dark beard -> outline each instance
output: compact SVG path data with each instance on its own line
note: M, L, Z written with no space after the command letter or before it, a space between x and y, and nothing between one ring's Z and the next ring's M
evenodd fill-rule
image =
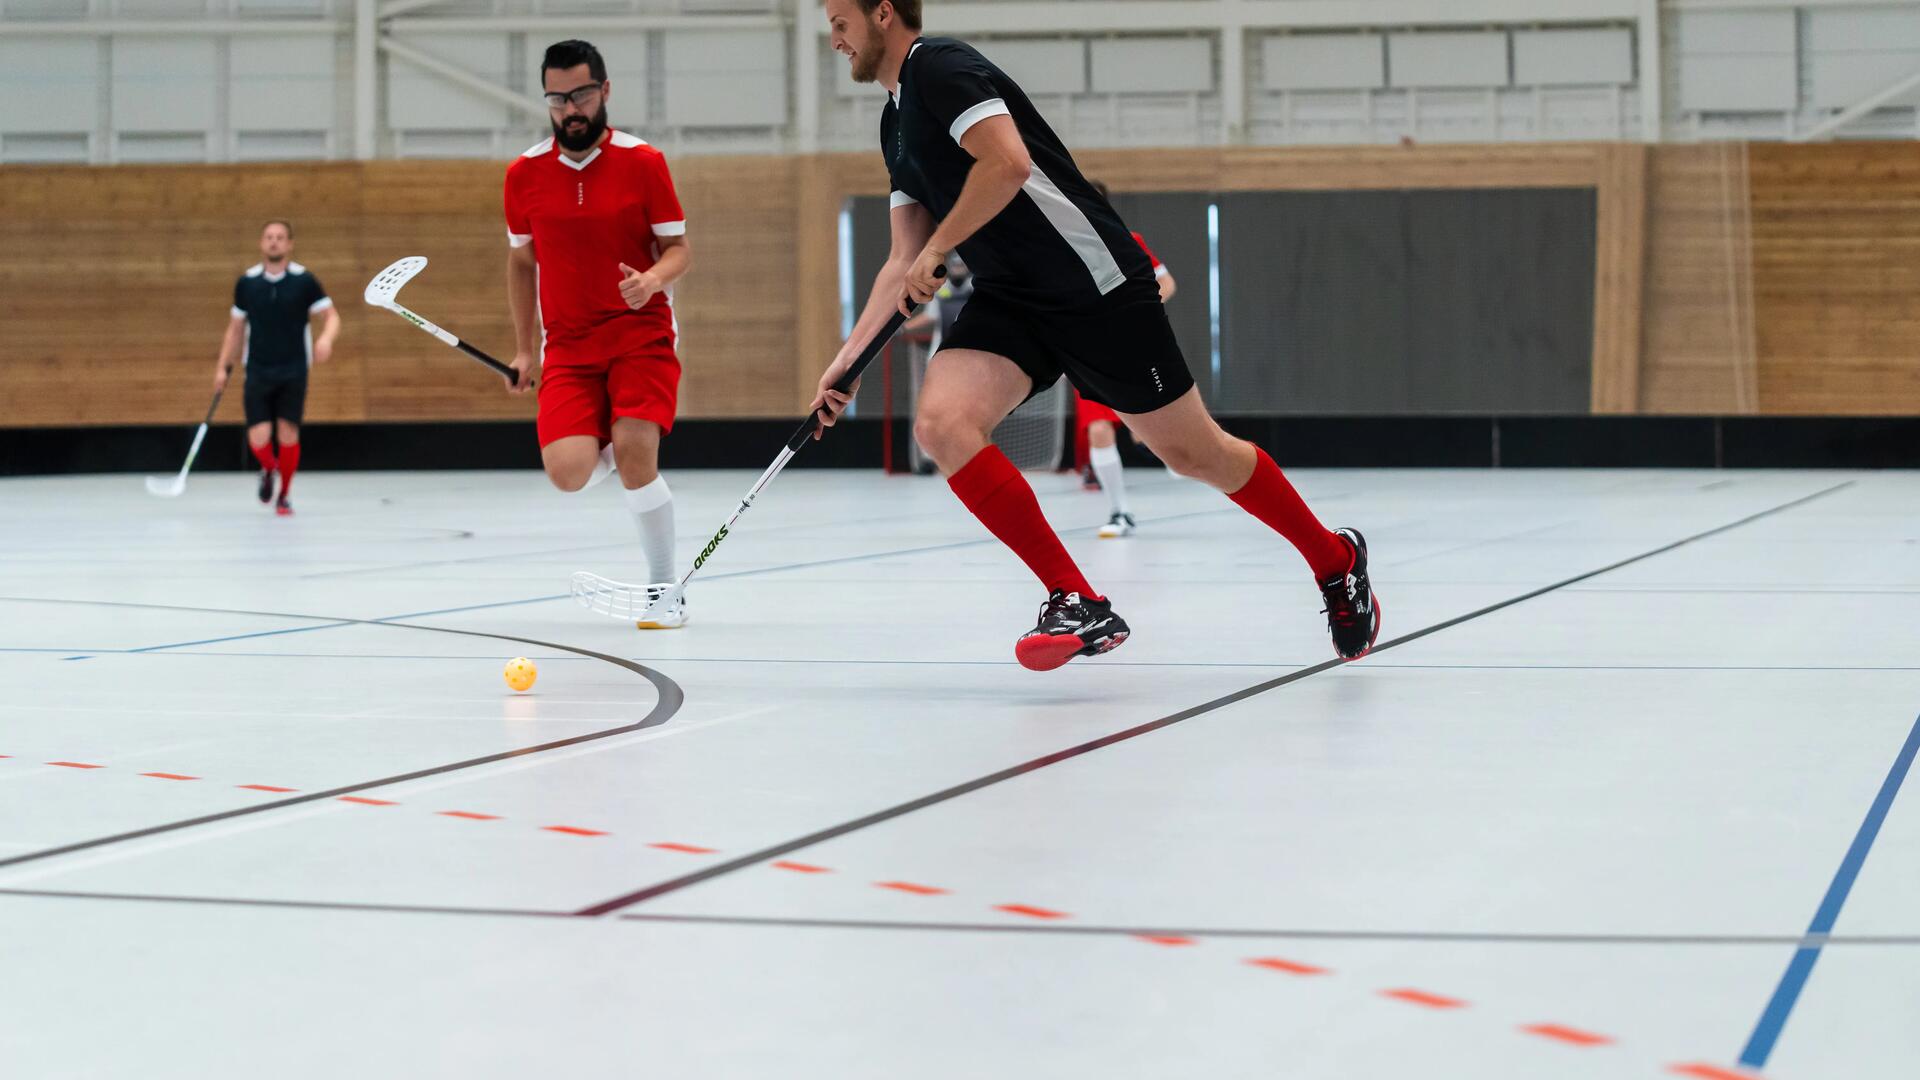
M607 129L606 108L604 102L594 115L587 119L585 128L576 134L569 134L562 121L556 120L551 121L555 138L564 149L574 152L581 152L589 149L596 145L604 135Z
M872 48L861 50L851 66L851 77L857 84L868 84L876 82L879 69L886 57L887 51L885 41L878 28L870 26L871 34L869 39Z

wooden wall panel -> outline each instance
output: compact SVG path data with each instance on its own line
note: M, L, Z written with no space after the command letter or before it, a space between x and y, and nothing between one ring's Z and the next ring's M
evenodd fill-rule
M505 162L382 162L235 166L7 167L0 170L0 426L107 423L189 423L202 412L233 278L254 260L258 224L271 215L295 219L297 256L328 284L347 323L334 364L317 372L309 412L315 420L438 420L531 416L532 399L505 396L495 378L396 319L364 308L357 296L370 274L402 254L427 254L433 266L407 289L410 304L498 354L511 352L499 193ZM1495 187L1595 187L1602 229L1596 273L1595 408L1672 412L1920 412L1913 343L1920 340L1920 147L1904 143L1752 148L1750 232L1745 174L1728 171L1728 148L1599 145L1111 150L1082 152L1082 166L1120 191L1305 190ZM679 291L686 416L787 416L802 408L839 341L838 214L848 196L885 193L886 181L877 153L675 159L673 166L688 213L696 266ZM238 395L223 404L221 419L238 420Z
M1751 251L1745 145L1739 144L1655 147L1650 161L1647 260L1639 407L1643 412L1686 415L1748 413L1758 410L1750 267Z
M1800 146L1755 144L1751 149L1753 268L1761 410L1769 414L1920 414L1920 144L1903 141Z

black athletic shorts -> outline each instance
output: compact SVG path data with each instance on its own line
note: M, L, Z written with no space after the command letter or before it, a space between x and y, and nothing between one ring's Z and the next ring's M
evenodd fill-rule
M278 379L250 376L246 379L243 396L246 422L249 426L276 420L283 420L296 424L302 423L308 380L305 375Z
M960 313L950 333L943 336L941 348L974 350L1005 356L1021 368L1034 383L1029 396L1050 388L1062 374L1088 399L1127 414L1150 413L1180 398L1195 384L1157 293L1123 286L1094 306L1068 311L1042 311L1005 301L986 291L976 291Z

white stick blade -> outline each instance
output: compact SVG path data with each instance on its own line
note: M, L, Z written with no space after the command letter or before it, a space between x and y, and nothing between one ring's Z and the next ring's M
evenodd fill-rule
M176 497L184 491L184 478L179 476L169 477L148 476L145 481L146 490L153 495L161 497Z
M364 293L364 301L372 306L389 307L402 287L428 265L428 258L420 256L409 256L396 261L378 273L367 286Z
M638 621L645 617L651 609L648 599L648 586L622 583L585 571L581 571L571 575L570 590L576 601L589 611L623 621Z

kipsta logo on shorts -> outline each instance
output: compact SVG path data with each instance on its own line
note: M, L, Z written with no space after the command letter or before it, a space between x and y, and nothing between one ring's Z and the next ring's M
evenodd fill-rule
M1164 385L1159 370L1155 367L1149 369L1155 383L1156 391L1164 391Z

